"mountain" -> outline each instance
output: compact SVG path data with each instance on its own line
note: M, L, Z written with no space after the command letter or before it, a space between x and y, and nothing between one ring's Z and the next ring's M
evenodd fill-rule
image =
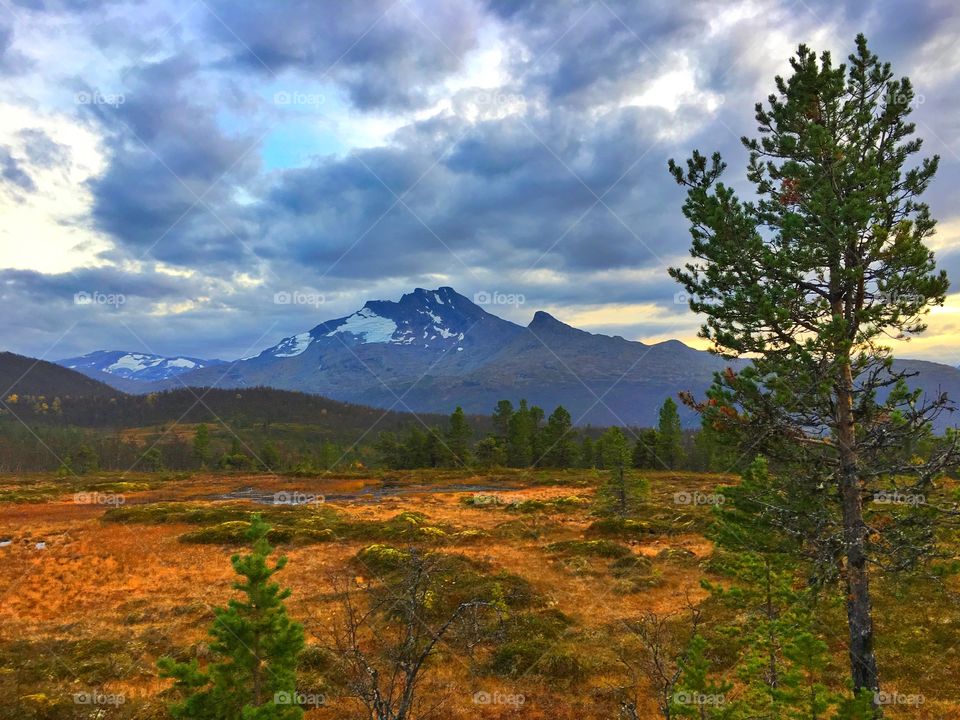
M224 364L223 360L204 360L186 356L166 357L150 353L123 351L105 351L101 350L82 356L56 360L57 364L122 389L136 388L125 381L152 382L168 380L195 370Z
M224 365L193 370L180 375L175 382L135 383L141 392L188 385L240 388L262 386L314 393L353 403L418 412L449 412L458 404L468 413L488 414L499 399L527 399L548 409L562 403L579 424L653 424L662 401L682 389L701 394L709 385L713 372L728 365L722 360L674 341L650 345L578 330L540 311L527 327L496 317L448 286L432 290L419 288L395 301L369 301L356 312L286 338L257 355ZM684 418L692 425L692 413Z
M26 396L44 396L49 399L56 397L89 398L114 398L119 394L114 388L90 378L85 375L53 363L23 356L8 352L0 352L0 400L7 400L11 395Z
M432 290L419 288L396 301L370 300L359 310L284 339L253 357L186 370L175 377L148 381L143 375L109 376L109 382L132 392L147 392L183 386L234 388L268 387L317 394L342 401L401 411L449 413L458 404L468 413L489 414L499 399L527 400L549 410L563 403L578 425L655 425L660 404L684 390L701 397L712 382L713 374L727 367L741 368L745 361L727 361L674 340L650 344L582 331L538 310L527 327L497 317L447 286ZM919 373L914 383L930 393L942 391L960 399L960 370L933 362L902 360L895 365ZM681 408L681 420L690 428L698 422L692 411ZM940 431L952 420L947 414L938 421Z

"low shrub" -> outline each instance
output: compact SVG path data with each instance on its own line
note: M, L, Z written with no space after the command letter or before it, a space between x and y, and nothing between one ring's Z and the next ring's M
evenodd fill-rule
M551 543L545 547L549 552L568 555L583 556L591 556L607 558L621 558L632 554L627 546L608 540L600 539L598 540L570 540Z

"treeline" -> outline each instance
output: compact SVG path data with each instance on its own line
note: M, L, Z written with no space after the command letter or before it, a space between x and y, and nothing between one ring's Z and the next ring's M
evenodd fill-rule
M570 413L562 406L557 406L549 416L539 407L521 400L516 408L510 400L500 400L490 417L492 431L479 439L461 408L455 410L443 426L423 424L409 428L406 433L382 432L375 444L379 464L392 469L409 469L443 467L584 468L609 469L610 447L630 443L630 465L639 469L676 469L730 471L739 466L736 449L722 443L709 426L694 432L682 430L677 404L669 397L660 408L658 427L645 429L613 428L602 431L592 428L574 429Z
M193 423L186 418L145 428L111 430L81 427L61 422L25 423L19 414L0 413L0 472L55 471L78 474L99 470L240 470L295 474L314 474L336 469L373 466L394 469L473 467L483 469L496 467L585 468L609 469L610 446L629 446L629 464L635 468L726 472L739 469L737 449L719 441L709 427L696 431L682 429L676 403L668 398L661 407L657 428L574 428L570 413L560 405L547 416L543 409L522 400L516 408L508 399L499 402L490 417L468 416L459 407L447 418L434 415L385 415L371 427L360 424L360 416L346 416L339 431L332 430L338 415L324 411L317 414L316 422L292 423L255 419L260 412L235 413ZM20 412L29 401L36 412L54 414L64 406L60 402L20 397L14 406ZM166 406L157 413L162 417L181 402L162 392L152 402L148 396L139 399L148 407ZM275 398L274 391L229 392L239 404L245 400ZM373 441L365 439L378 427L388 427Z
M51 471L80 474L96 470L243 470L305 475L358 466L402 469L475 467L552 468L609 468L609 446L628 443L632 468L727 472L739 469L737 449L718 441L712 429L682 430L677 404L669 397L660 409L656 428L618 428L574 427L570 412L558 405L550 414L522 399L516 407L510 400L500 400L490 416L469 416L459 407L449 416L384 412L299 393L257 388L249 390L180 390L139 397L47 399L43 396L8 396L0 406L0 472ZM91 408L100 418L81 423L71 422L83 408ZM114 429L101 426L109 407L119 425Z
M242 470L297 474L316 474L332 469L372 464L374 457L371 448L330 440L323 432L308 426L257 425L244 427L202 423L193 426L172 424L147 431L102 431L69 426L43 425L27 426L11 418L0 418L0 472L58 472L64 475L82 475L100 470L141 471Z

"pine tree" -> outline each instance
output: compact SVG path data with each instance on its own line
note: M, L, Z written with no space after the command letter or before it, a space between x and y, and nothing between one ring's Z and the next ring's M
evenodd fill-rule
M533 453L533 427L531 413L526 400L522 399L516 412L511 415L509 422L507 442L507 452L508 464L512 467L529 467L535 459Z
M199 463L201 467L205 467L210 459L210 442L208 425L201 423L197 426L193 441L193 455Z
M604 469L608 472L609 478L597 491L597 511L601 514L613 514L624 516L634 511L646 494L647 485L644 480L630 477L628 473L632 463L632 450L630 444L620 427L613 427L606 431L598 444L602 448Z
M743 686L738 703L739 710L745 717L792 717L822 703L829 704L837 699L823 690L811 687L821 678L817 665L824 657L813 652L818 647L809 629L813 627L813 596L808 588L795 586L796 569L791 557L777 554L736 550L719 555L723 569L731 576L730 582L722 585L703 581L703 585L712 595L715 602L726 610L733 622L718 629L721 633L736 639L741 652L737 670ZM812 701L808 695L799 696L799 684L816 691Z
M280 453L276 445L272 442L268 441L261 446L258 459L262 470L273 472L280 470L281 460Z
M573 467L576 463L579 455L579 451L573 431L571 414L562 406L558 406L550 416L547 422L544 432L544 443L546 447L542 464L549 467L566 468Z
M640 469L662 469L663 465L658 462L657 451L660 444L659 434L656 429L649 428L640 431L635 443L633 452L632 461L633 467Z
M81 475L93 472L99 469L99 458L97 454L89 445L83 444L76 451L72 453L69 459L69 466L74 474Z
M333 443L328 441L323 441L320 446L317 461L320 470L325 471L333 469L338 462L344 459L345 454L342 449Z
M451 465L454 463L454 457L444 439L444 435L439 428L434 426L428 429L424 436L422 451L426 461L424 465L416 465L413 467L431 467L433 468Z
M706 655L707 642L702 635L696 634L691 640L685 656L679 660L680 678L672 698L671 717L690 717L702 720L714 719L719 720L728 716L728 709L726 703L726 695L733 687L731 683L717 681L712 678L711 665Z
M801 629L792 634L783 648L786 668L780 677L780 683L774 693L775 700L783 710L780 716L792 720L820 720L827 717L827 712L831 707L839 702L839 698L823 681L829 657L827 644L808 630Z
M659 411L659 418L657 432L657 442L656 453L658 461L662 463L662 467L674 469L679 466L683 458L682 431L680 419L676 402L669 396L664 402Z
M170 713L177 720L299 720L303 713L296 703L296 661L305 644L303 628L287 616L284 600L291 594L270 579L286 566L286 557L279 557L272 567L267 562L273 550L266 537L271 527L258 515L253 515L247 537L253 549L249 554L232 556L231 562L240 579L233 587L242 593L242 599L231 599L227 607L215 609L215 619L209 631L213 640L209 646L214 658L202 671L196 659L186 664L166 657L157 662L163 678L172 678L184 699L171 705Z
M409 429L403 443L403 459L400 467L406 469L432 467L430 442L427 433L415 426Z
M478 443L476 449L476 460L479 465L484 468L491 468L505 465L506 461L506 452L502 444L499 439L493 436L488 436Z
M694 439L694 446L698 461L698 469L710 472L719 472L724 473L738 471L742 466L741 460L742 452L737 442L731 442L730 438L716 428L709 422L704 422Z
M690 309L707 317L701 333L721 356L751 356L746 369L721 373L702 411L713 421L739 426L763 454L777 460L778 474L800 488L808 505L792 517L772 507L757 511L787 521L812 555L840 562L847 608L851 685L872 696L879 688L870 587L871 565L888 557L901 568L930 556L935 536L924 524L923 511L873 524L877 537L868 541L865 501L890 477L896 477L901 489L927 496L940 472L957 460L955 443L921 462L903 462L895 453L929 434L929 421L946 407L946 395L926 399L907 389L908 373L893 368L891 351L881 344L884 337L922 333L929 307L943 304L949 283L925 244L936 226L922 197L937 170L937 157L907 166L922 145L908 119L915 94L909 79L895 79L889 64L880 62L861 34L847 65L835 66L829 52L817 56L803 45L791 61L792 76L776 79L776 93L755 109L761 137L742 141L751 154L747 176L759 201L743 202L719 178L726 167L717 153L709 161L696 151L684 170L671 160L673 178L688 188L683 210L691 225L693 261L670 272L691 297ZM824 532L813 538L806 534L811 515Z
M140 464L141 468L148 471L160 471L164 469L163 455L159 445L154 445L141 455Z
M503 442L506 442L509 434L510 421L514 413L514 409L510 400L503 399L498 402L492 417L495 436Z
M466 419L463 409L459 405L450 416L446 439L447 448L452 457L453 463L457 466L467 466L470 461L470 442L472 435L472 431Z
M579 465L583 468L592 468L596 467L595 455L596 451L594 441L588 436L584 436L581 444L580 453L580 460Z
M395 433L391 432L381 432L374 446L381 464L390 469L402 469L406 467L407 458L404 445L398 439Z
M218 464L221 468L228 469L250 469L254 464L251 457L244 452L244 448L239 438L235 435L231 441L230 450L221 457Z
M549 446L547 440L544 426L542 424L545 417L545 411L538 406L533 405L529 407L528 416L528 420L530 431L533 464L540 467L544 464L547 451Z

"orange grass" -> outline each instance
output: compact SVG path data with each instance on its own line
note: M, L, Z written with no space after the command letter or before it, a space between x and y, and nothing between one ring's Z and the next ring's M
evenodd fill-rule
M0 537L11 536L14 544L0 550L0 643L107 639L116 641L129 663L99 689L148 700L136 713L139 718L164 717L163 702L155 696L168 684L155 676L154 663L160 654L179 651L202 652L214 606L223 605L232 594L233 573L227 560L236 548L182 543L177 537L196 527L179 524L128 524L102 522L104 506L76 504L68 494L46 503L0 504ZM567 634L594 670L584 682L568 686L542 681L533 672L517 680L472 675L464 662L450 651L431 666L421 692L442 718L525 718L549 720L617 717L612 688L624 681L609 647L611 633L624 632L619 622L650 610L661 613L682 608L684 601L702 601L700 562L714 551L710 542L697 534L662 537L628 543L632 552L653 558L664 548L687 548L697 557L692 563L655 562L660 584L636 592L620 594L604 560L590 560L584 572L573 572L565 561L543 549L548 542L582 538L591 520L588 507L565 513L522 515L497 507L468 508L460 502L465 493L437 493L420 488L416 493L385 497L380 503L344 502L334 507L357 520L384 520L404 511L423 512L435 524L482 530L489 534L480 542L445 548L527 579L547 602L574 620ZM339 610L329 597L331 575L343 571L364 542L334 542L283 548L291 562L278 578L293 591L288 604L291 615L305 624L309 642L324 643ZM170 480L153 489L124 495L124 504L199 500L249 485L271 493L282 490L331 495L354 492L383 481L377 474L309 479L248 475L200 474L184 480ZM547 477L534 484L520 472L501 478L505 489L491 493L506 501L592 495L594 488L568 485L569 474L558 474L556 486ZM666 498L676 489L710 489L732 478L672 473L650 473L653 497ZM439 478L412 473L390 473L389 483L412 488L428 482L434 491L453 484L489 485L495 481L478 474L447 474ZM307 718L345 719L364 716L359 705L349 698L332 698L329 707L309 711ZM938 703L890 717L960 718L960 705ZM476 691L524 697L523 705L478 705L472 701ZM538 527L541 537L508 537L497 534L496 526L509 521ZM66 656L60 690L73 693L85 686ZM33 689L0 684L4 704L40 702L22 699ZM657 718L655 706L648 698L642 717ZM35 549L36 541L46 542L46 550Z

